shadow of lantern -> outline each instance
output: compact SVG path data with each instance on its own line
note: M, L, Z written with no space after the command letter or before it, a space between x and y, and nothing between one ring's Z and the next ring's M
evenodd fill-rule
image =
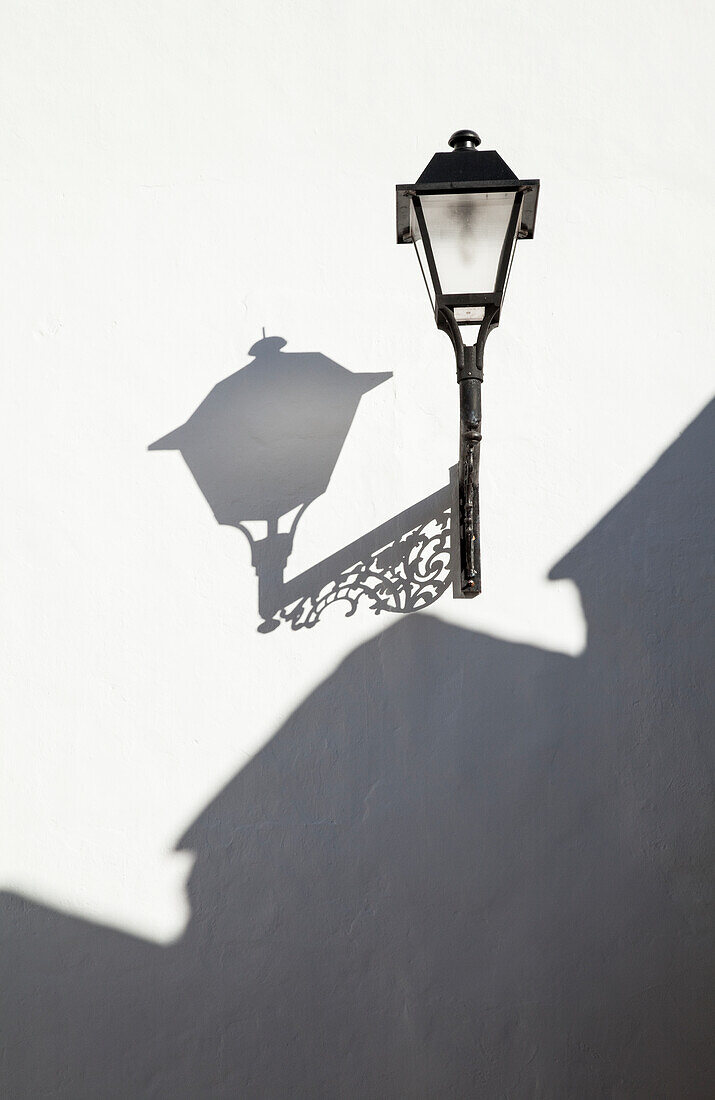
M292 548L297 523L308 505L325 492L362 396L388 378L392 372L353 373L320 353L284 353L286 341L280 337L264 337L248 351L254 361L216 385L184 424L149 446L150 450L179 450L219 523L240 529L248 538L259 583L259 612L263 620L259 630L268 632L280 625L274 616L280 605L284 571Z

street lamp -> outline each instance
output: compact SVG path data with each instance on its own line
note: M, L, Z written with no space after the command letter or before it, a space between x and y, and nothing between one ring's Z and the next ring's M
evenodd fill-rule
M481 385L483 378L483 353L487 336L497 325L517 239L532 238L539 190L539 180L519 180L495 151L479 151L480 137L472 130L459 130L448 140L453 152L435 154L415 184L397 186L397 242L414 244L435 315L437 326L448 334L455 350L460 397L459 512L461 588L463 595L471 598L481 592L478 480L481 433Z

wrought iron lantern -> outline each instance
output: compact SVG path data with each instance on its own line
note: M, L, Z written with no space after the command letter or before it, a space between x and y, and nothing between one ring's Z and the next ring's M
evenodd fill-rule
M435 315L437 326L448 334L455 350L460 399L459 518L461 590L464 596L473 597L481 591L478 482L481 433L481 390L484 346L488 335L497 325L517 239L532 238L540 181L518 179L496 151L479 151L480 139L473 130L459 130L448 140L453 152L435 154L415 184L397 186L397 242L414 244Z

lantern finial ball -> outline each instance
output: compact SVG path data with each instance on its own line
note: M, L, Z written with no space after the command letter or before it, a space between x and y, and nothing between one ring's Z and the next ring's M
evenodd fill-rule
M463 129L455 132L450 138L448 143L453 150L476 149L481 143L481 139L475 131L467 129Z

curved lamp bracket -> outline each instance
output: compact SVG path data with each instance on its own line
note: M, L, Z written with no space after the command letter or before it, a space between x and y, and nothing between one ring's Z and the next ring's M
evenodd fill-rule
M467 378L476 378L483 381L483 355L487 337L498 325L500 308L498 305L486 305L483 319L480 324L476 342L472 345L465 345L460 326L455 319L453 307L441 306L437 311L436 320L438 328L449 336L455 352L457 371L457 379L460 383Z

